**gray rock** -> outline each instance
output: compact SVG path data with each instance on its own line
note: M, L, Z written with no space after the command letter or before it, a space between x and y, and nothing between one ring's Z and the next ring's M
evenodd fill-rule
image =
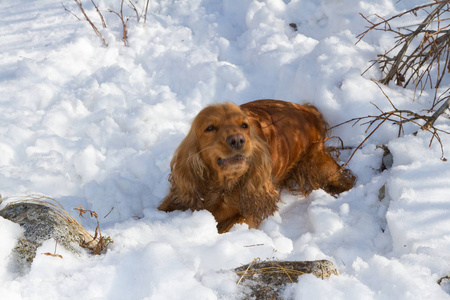
M236 274L240 277L238 284L242 284L249 292L244 299L281 299L279 294L285 287L289 283L297 282L299 276L306 274L311 274L323 279L332 275L339 275L339 272L332 262L325 260L320 260L316 261L269 261L252 263L235 269Z
M23 236L18 241L13 251L13 263L19 272L26 270L32 262L36 255L36 250L45 241L52 238L65 248L74 254L79 255L81 250L80 246L94 251L100 241L96 239L88 232L56 201L50 198L39 196L29 196L18 200L9 202L4 208L0 210L0 216L6 219L19 224L24 230Z

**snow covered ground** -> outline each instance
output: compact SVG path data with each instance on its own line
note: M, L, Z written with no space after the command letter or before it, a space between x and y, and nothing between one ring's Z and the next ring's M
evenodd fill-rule
M243 224L222 235L217 234L213 216L206 211L163 213L156 209L168 188L169 163L173 152L188 130L192 119L201 108L210 103L228 101L240 104L254 99L268 98L314 103L332 125L357 117L378 113L372 102L385 111L392 107L371 78L379 79L381 75L375 67L361 76L372 58L393 46L394 37L384 32L373 32L355 46L357 36L367 23L359 14L389 16L424 1L368 0L232 0L212 1L190 0L151 0L146 28L127 6L129 47L122 46L120 18L106 9L119 10L120 0L103 0L99 2L109 28L103 29L90 1L83 1L86 10L103 34L109 46L105 47L85 20L78 20L64 9L59 1L0 1L0 192L4 198L39 193L56 199L75 216L74 208L80 205L99 214L103 233L114 240L106 255L77 257L58 247L63 259L38 254L54 251L54 240L41 246L28 274L18 275L9 263L10 253L21 231L18 225L0 218L0 292L2 299L238 299L242 292L237 276L228 271L256 259L305 260L328 259L335 263L341 274L324 280L308 275L287 286L283 293L285 299L449 299L450 285L439 286L436 281L450 272L450 164L441 160L441 147L436 141L429 147L430 133L411 134L418 128L406 127L406 136L397 139L398 127L387 124L380 128L353 157L349 166L359 177L354 189L335 198L319 190L304 198L283 193L279 212L264 222L259 230L248 230ZM392 86L383 88L397 107L419 111L431 107L433 91L412 102L413 91ZM332 130L349 146L356 146L366 137L365 126L344 125ZM393 155L393 168L380 172L383 150L375 146L386 143ZM442 116L435 125L450 132L450 121ZM74 1L65 0L65 7L83 18ZM450 149L450 136L441 134L445 155ZM95 228L95 219L79 219L92 232ZM379 199L379 189L385 185L386 194ZM341 159L345 162L351 152L342 152ZM144 1L139 0L136 5L140 10ZM298 32L291 27L290 23L296 23Z

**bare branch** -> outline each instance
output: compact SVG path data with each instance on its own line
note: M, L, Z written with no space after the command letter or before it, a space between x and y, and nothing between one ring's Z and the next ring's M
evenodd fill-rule
M82 20L80 18L71 11L67 9L65 5L61 2L61 4L65 10L66 11L73 15L73 16L79 20Z
M138 12L136 7L132 2L131 0L128 0L128 4L127 5L135 12L137 21L138 22L140 21L140 17L141 17Z
M100 37L105 47L109 45L106 43L106 41L99 30L98 29L90 19L87 15L83 7L82 8L82 3L78 0L74 0L80 9L87 21L91 26L97 35L98 36Z
M103 28L107 28L106 23L103 16L98 7L98 4L97 4L92 0L91 1L95 8L101 20L103 27Z
M447 1L436 1L435 3L431 3L415 7L409 10L399 14L387 19L381 17L377 15L375 15L383 21L376 23L369 21L367 17L366 17L360 13L361 16L368 22L372 25L365 31L357 36L358 40L356 44L360 42L365 36L367 33L373 30L381 30L386 31L391 30L389 22L404 15L412 13L425 8L434 6L435 5L440 3L442 4L446 4L449 2ZM384 27L384 29L381 29L377 28L381 25L385 26Z
M118 16L121 21L122 25L122 39L125 47L126 46L128 45L127 40L127 24L129 19L124 17L123 12L123 8L124 0L121 0L121 4L120 11L119 13L111 10L111 9L108 11Z
M375 133L378 129L388 118L386 118L382 120L377 126L355 149L352 153L351 155L345 164L341 166L341 169L345 169L348 165L351 160L355 154L357 150L359 150L363 145L370 137L373 133Z
M357 36L359 38L357 43L369 32L373 30L380 30L395 34L398 38L393 47L382 55L378 55L377 58L364 73L378 62L380 69L384 75L379 82L387 85L390 81L394 80L396 84L405 87L414 84L414 97L420 97L426 88L435 89L432 109L436 106L441 95L438 94L438 89L442 85L445 75L450 72L450 27L448 14L450 14L450 0L435 0L434 2L415 7L402 13L386 18L376 15L378 22L370 21L368 17L362 17L370 24L364 32ZM421 22L409 25L404 25L395 29L390 23L395 19L401 18L407 14L413 14L417 17L417 12L423 10L427 15ZM415 48L411 50L413 41L418 42ZM416 27L411 31L409 27ZM429 28L432 24L435 28Z
M349 163L355 154L367 141L386 121L399 126L399 131L398 135L399 137L404 134L403 124L411 123L419 127L423 131L427 131L432 134L429 145L430 147L434 139L435 139L439 142L441 150L441 159L445 161L443 144L438 133L450 134L449 132L434 127L434 122L444 111L450 107L450 95L445 102L431 117L429 116L420 115L410 110L401 110L397 109L378 83L374 81L381 90L392 106L393 106L394 110L386 112L382 111L379 107L372 103L380 113L379 115L370 115L363 117L357 117L334 126L330 129L352 122L354 127L358 122L362 125L367 125L366 134L372 126L377 122L379 122L376 126L354 150L348 160L342 167L343 170ZM368 120L367 122L361 123L364 120ZM417 121L423 121L424 123L420 123ZM417 135L417 130L414 134L412 135Z
M144 20L144 27L146 26L147 16L148 9L149 7L149 1L151 0L147 0L146 3L145 7Z
M444 111L450 107L450 95L447 99L436 111L421 128L423 130L427 130L431 128L438 117L444 113Z
M396 110L397 110L397 109L393 103L384 91L380 86L375 80L371 79L371 81L375 83L380 90L381 90L383 94L388 100L392 107Z
M389 72L387 76L380 81L381 83L386 84L391 80L392 80L397 73L398 69L407 50L409 46L412 41L430 22L435 16L449 1L445 1L435 8L416 29L416 30L407 37L404 42L403 46L396 56L396 59Z

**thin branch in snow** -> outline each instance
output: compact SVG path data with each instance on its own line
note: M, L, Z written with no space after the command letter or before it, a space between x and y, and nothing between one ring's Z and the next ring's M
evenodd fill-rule
M81 2L78 0L74 0L80 9L86 19L86 21L90 24L94 31L101 39L105 47L109 45L106 43L106 41L101 33L95 25L88 16L85 11L83 7Z

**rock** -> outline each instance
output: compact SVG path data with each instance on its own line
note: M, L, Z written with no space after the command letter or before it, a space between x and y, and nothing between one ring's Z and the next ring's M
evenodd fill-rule
M332 262L325 260L319 260L317 261L270 261L251 263L235 269L236 274L240 277L238 284L242 284L250 289L250 293L245 299L279 299L279 291L283 289L287 283L297 282L299 276L306 274L311 274L323 279L332 275L339 275L339 272Z
M290 23L289 25L296 33L298 31L298 27L296 23Z
M93 251L98 247L101 240L94 237L81 226L59 203L52 199L40 196L29 196L15 201L9 202L4 208L0 210L0 216L11 221L19 224L24 229L24 233L17 243L13 251L13 260L14 260L19 272L25 270L32 262L36 255L36 250L45 241L51 238L57 241L58 245L62 245L68 250L75 254L80 254L81 247L89 249Z
M383 201L385 199L386 195L386 184L385 184L379 189L378 196L379 201Z
M392 154L386 145L380 145L382 146L377 146L377 148L381 148L384 151L381 164L380 171L384 171L384 170L392 168L393 164L393 156Z

